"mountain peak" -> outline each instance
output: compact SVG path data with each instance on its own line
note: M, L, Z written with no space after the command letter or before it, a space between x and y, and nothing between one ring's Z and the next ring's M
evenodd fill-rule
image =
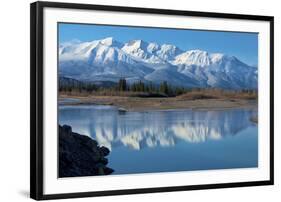
M218 53L214 53L210 54L210 56L212 63L223 62L236 62L238 65L238 63L240 64L242 63L245 64L239 60L239 59L234 56L230 56L226 54Z
M161 49L175 49L178 48L174 45L170 44L162 44Z
M209 56L208 52L197 49L195 50L193 50L187 51L177 56L174 63L177 64L194 65L201 66L206 66L210 65L211 61L210 57Z
M156 43L152 42L153 43L149 43L147 49L150 53L155 53L158 49L159 51L160 46Z
M199 49L192 49L194 50L185 51L188 52L190 54L196 54L207 55L208 53L209 52Z
M103 45L116 47L120 48L122 47L122 43L121 43L117 41L112 37L108 37L106 38L105 38L101 40L100 41L101 44Z
M134 49L139 49L146 50L147 46L148 46L147 42L144 41L140 39L138 40L132 40L125 44L126 47L126 45L129 46Z
M161 44L161 49L158 51L157 52L158 56L163 59L167 61L170 61L174 59L175 57L176 56L182 53L183 51L179 49L179 48L174 45L168 44L163 44L162 46Z

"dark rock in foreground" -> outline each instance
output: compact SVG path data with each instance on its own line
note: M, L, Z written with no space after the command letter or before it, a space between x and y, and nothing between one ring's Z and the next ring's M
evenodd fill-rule
M108 159L104 157L110 153L110 150L104 146L100 147L96 141L87 136L72 132L72 128L66 125L62 126L59 125L59 177L66 177L85 176L106 175L111 174L114 170L110 168L106 167Z

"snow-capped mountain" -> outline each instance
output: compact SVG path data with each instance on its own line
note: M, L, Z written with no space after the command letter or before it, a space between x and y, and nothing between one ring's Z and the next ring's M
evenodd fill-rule
M230 56L220 53L211 53L201 50L194 50L184 51L171 44L165 44L149 43L142 40L132 40L123 44L110 37L99 40L95 40L90 42L82 42L76 41L72 43L59 44L59 72L61 76L67 77L83 81L111 81L116 82L121 78L126 78L130 83L138 80L147 81L151 81L157 84L163 81L167 81L171 85L189 87L212 87L236 89L251 88L257 88L257 82L258 72L256 67L252 67L242 62L234 56Z

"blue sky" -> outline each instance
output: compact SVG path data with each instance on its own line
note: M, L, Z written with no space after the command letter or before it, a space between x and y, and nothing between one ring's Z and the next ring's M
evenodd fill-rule
M238 58L242 61L250 65L258 65L258 33L252 33L224 32L194 30L176 29L150 28L137 27L97 25L79 24L71 24L59 23L59 43L65 43L73 40L86 41L90 41L109 37L113 37L116 41L125 42L135 39L141 39L148 42L155 42L159 44L173 44L182 49L182 50L199 49L214 53L217 52L224 53Z

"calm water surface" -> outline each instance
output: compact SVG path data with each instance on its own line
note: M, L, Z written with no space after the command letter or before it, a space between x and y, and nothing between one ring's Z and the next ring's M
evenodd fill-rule
M74 132L90 136L111 150L109 157L109 166L115 170L114 174L120 174L160 172L184 171L214 169L243 168L258 167L258 131L257 126L248 119L256 114L256 110L244 109L218 110L217 111L187 110L152 111L140 112L129 112L119 111L115 106L81 105L79 106L59 106L59 123L71 125Z

